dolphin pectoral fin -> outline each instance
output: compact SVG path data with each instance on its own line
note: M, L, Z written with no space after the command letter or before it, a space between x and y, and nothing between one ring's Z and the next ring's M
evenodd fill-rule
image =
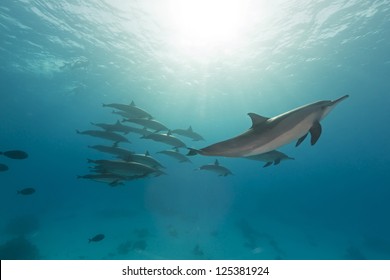
M318 140L321 134L322 130L321 124L318 121L314 123L312 127L309 131L311 135L311 145L314 145Z
M297 147L304 141L308 134L307 132L305 135L298 139L297 143L296 143L295 147Z
M272 165L272 162L268 162L262 167L264 168L269 166Z
M281 161L282 160L278 159L274 161L274 165L278 165Z

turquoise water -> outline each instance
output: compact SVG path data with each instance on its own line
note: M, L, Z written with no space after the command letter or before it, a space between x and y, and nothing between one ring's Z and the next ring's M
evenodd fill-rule
M241 1L235 2L147 1L59 1L7 0L0 3L0 81L1 85L0 104L0 151L22 150L30 154L26 160L16 160L0 155L0 163L8 166L9 170L0 172L0 259L390 259L389 187L390 121L390 1L283 1ZM307 140L297 147L292 143L277 149L296 159L263 168L264 163L236 158L218 157L220 164L230 169L234 175L225 177L197 168L214 162L217 157L193 156L190 163L180 163L158 152L171 146L127 134L131 144L118 145L138 153L148 152L165 166L166 175L137 179L117 187L76 177L90 173L87 159L113 159L109 155L90 149L88 145L111 145L110 141L77 134L76 130L95 129L89 122L112 123L121 118L111 113L112 109L102 107L103 103L134 103L171 129L191 127L206 139L198 142L180 136L189 147L200 148L242 133L252 125L247 112L273 117L297 107L320 100L332 100L346 94L351 96L337 106L322 122L322 135L314 147ZM17 191L29 187L37 189L33 195L17 195ZM106 237L98 242L87 242L98 233Z

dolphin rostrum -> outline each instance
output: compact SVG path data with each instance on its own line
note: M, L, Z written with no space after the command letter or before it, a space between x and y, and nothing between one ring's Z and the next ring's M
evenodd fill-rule
M320 122L336 105L350 96L346 95L332 101L328 100L315 102L292 110L272 118L265 117L252 113L248 114L252 121L252 125L250 129L243 133L235 137L211 145L198 150L190 148L188 155L192 155L199 154L207 156L244 157L265 153L276 149L297 139L296 147L305 139L309 132L311 135L311 145L315 144L319 138L322 130Z

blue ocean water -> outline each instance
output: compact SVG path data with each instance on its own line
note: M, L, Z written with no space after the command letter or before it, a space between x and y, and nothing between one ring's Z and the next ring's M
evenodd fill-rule
M0 163L10 168L0 173L0 259L390 259L390 177L389 173L390 137L389 125L390 115L390 1L333 0L329 1L296 0L262 1L146 1L72 0L58 1L36 0L6 1L0 3L0 85L0 151L22 150L30 154L27 159L19 160L0 155ZM112 123L121 119L102 103L135 104L172 129L193 127L206 141L194 141L179 136L190 147L198 149L242 133L251 126L250 111L270 118L300 106L320 100L332 100L346 94L351 96L341 103L322 121L322 136L313 147L307 139L298 148L292 143L277 149L296 159L263 168L264 163L237 158L218 157L220 164L230 169L234 175L224 177L198 168L206 164L213 164L217 157L195 156L190 158L193 163L180 163L158 152L172 147L130 134L126 136L132 142L118 145L138 153L148 152L165 166L166 175L136 179L117 187L76 177L90 173L88 159L114 159L109 155L90 149L88 145L112 145L111 141L78 134L76 130L96 129L91 123ZM31 195L20 195L16 191L32 186L37 191ZM98 242L87 242L98 233L106 237Z

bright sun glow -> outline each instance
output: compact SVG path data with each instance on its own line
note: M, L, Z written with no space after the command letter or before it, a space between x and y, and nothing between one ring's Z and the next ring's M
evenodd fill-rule
M199 52L204 53L219 50L227 45L232 45L238 41L245 24L246 4L247 0L173 0L171 8L171 18L173 25L175 41L181 49L191 52Z

